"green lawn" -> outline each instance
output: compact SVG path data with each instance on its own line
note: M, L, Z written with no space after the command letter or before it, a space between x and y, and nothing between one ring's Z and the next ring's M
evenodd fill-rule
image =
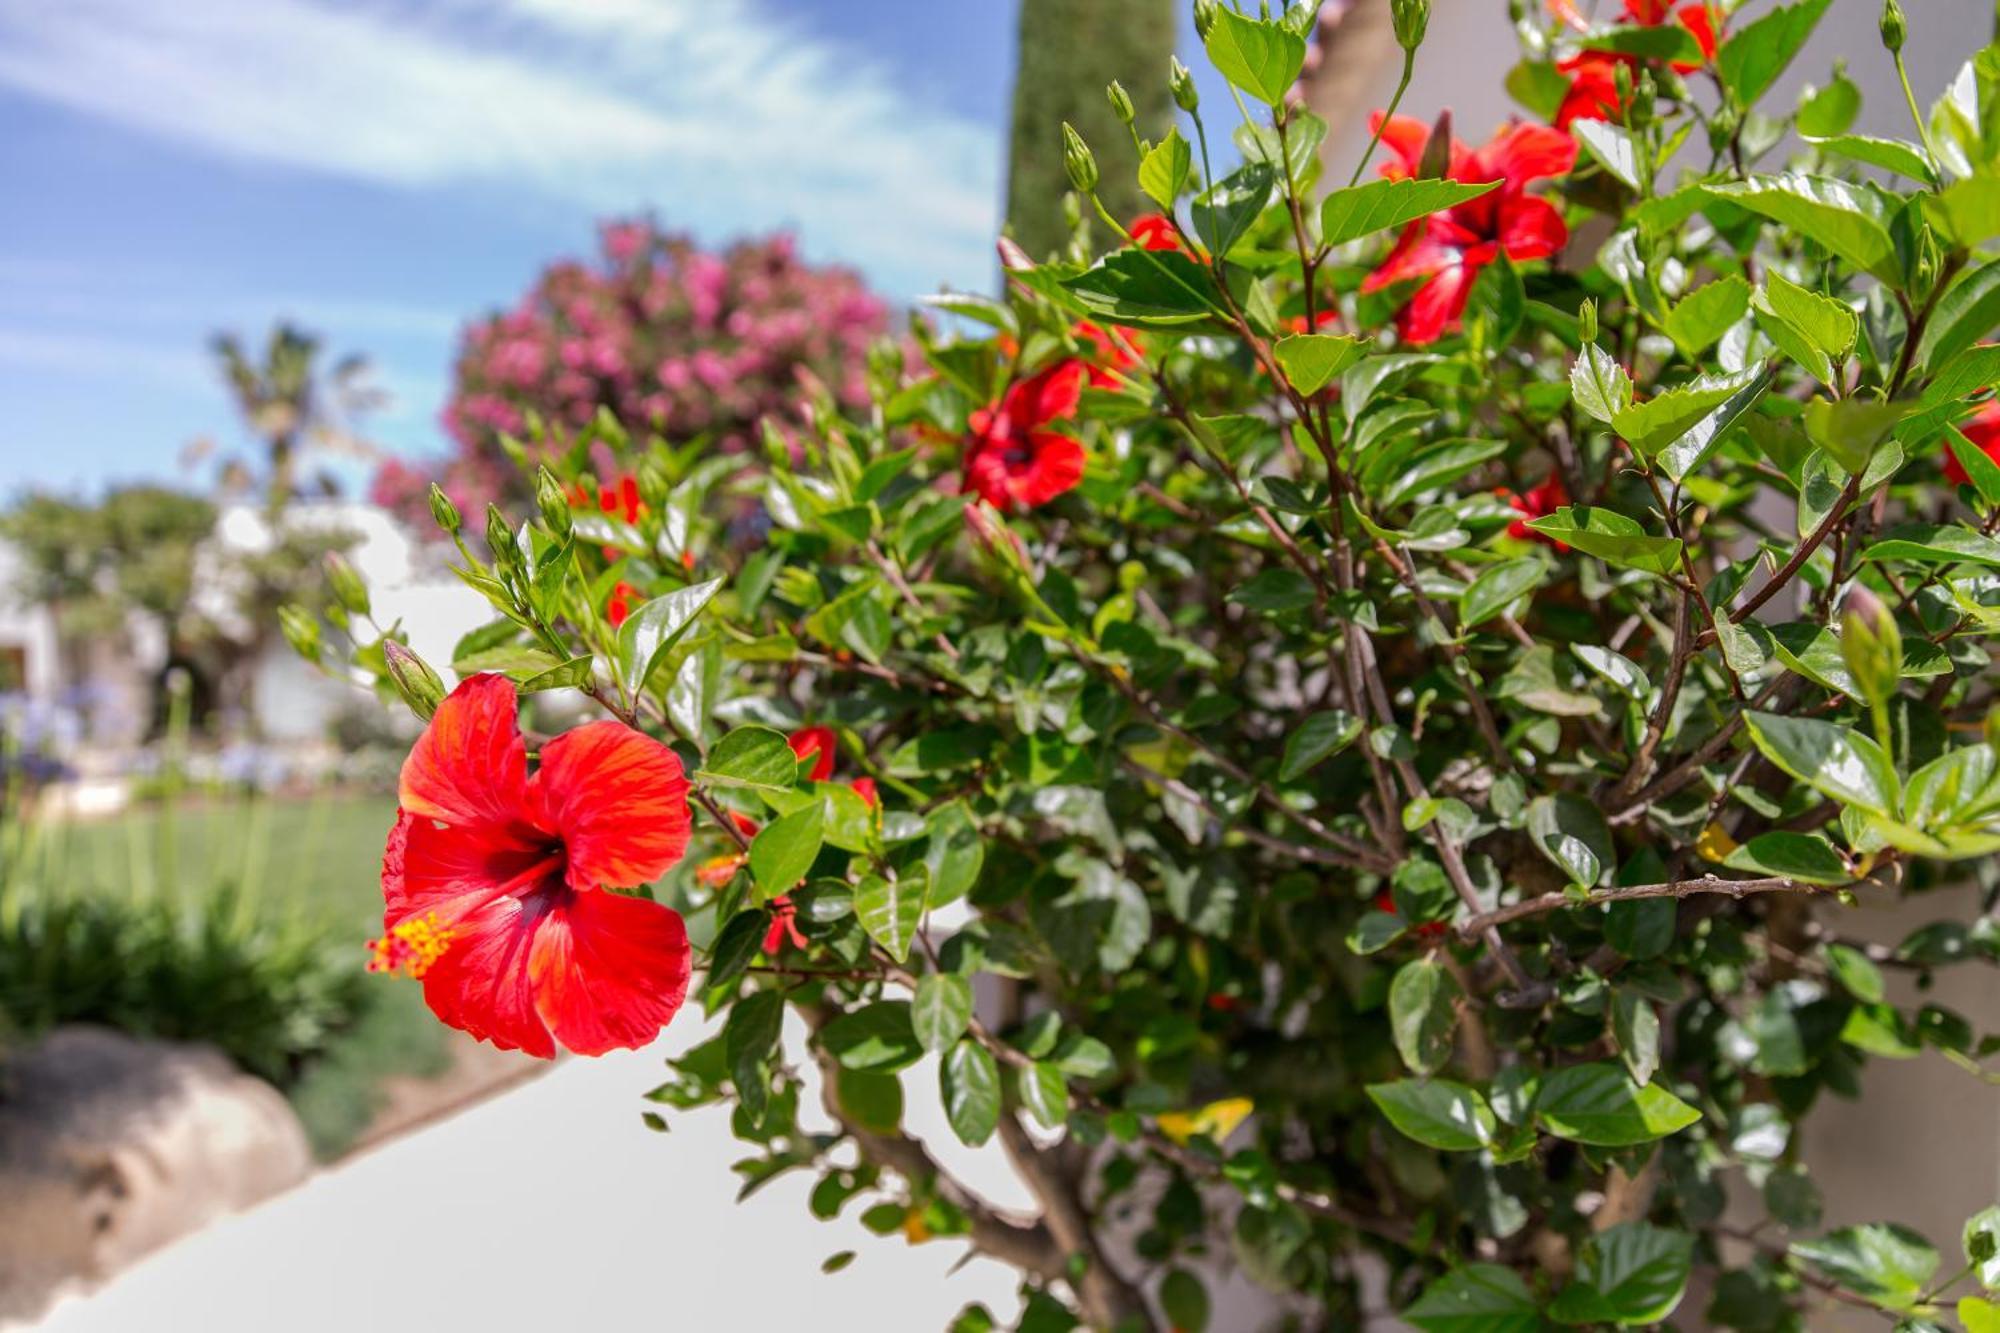
M395 817L395 799L388 795L323 795L300 800L204 798L132 810L111 819L70 822L42 821L27 830L14 883L55 899L86 896L168 902L196 917L205 912L241 913L241 919L313 925L336 964L359 971L366 959L366 942L381 933L380 869L384 842ZM382 1079L396 1074L435 1075L449 1067L448 1032L427 1012L419 985L386 977L368 977L362 987L363 1003L350 1023L286 1090L321 1157L337 1156L367 1126L380 1102L377 1090Z

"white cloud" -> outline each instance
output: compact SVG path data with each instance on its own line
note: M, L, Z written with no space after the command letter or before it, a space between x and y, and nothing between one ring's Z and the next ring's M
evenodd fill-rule
M796 227L815 253L841 255L903 292L984 280L997 221L998 134L902 97L887 74L741 0L378 0L340 5L299 0L61 0L0 0L0 85L218 154L402 187L512 184L603 211L655 207L665 220L716 236L747 228Z

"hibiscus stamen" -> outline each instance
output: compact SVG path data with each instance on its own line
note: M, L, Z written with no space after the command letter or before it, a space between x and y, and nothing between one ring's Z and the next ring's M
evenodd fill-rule
M386 936L369 942L371 957L366 966L367 972L393 974L399 972L413 979L420 979L449 950L453 935L451 928L440 924L434 912L412 917L392 928Z

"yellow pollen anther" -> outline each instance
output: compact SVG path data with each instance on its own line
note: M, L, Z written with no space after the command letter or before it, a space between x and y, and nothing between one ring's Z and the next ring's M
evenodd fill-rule
M366 971L380 973L402 973L413 979L420 979L449 950L453 935L451 928L440 925L434 913L427 913L420 917L413 917L397 925L385 937L368 942L372 957L366 966Z

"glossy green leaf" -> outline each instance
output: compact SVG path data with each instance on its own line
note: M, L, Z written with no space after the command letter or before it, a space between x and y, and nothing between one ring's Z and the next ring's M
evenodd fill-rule
M864 929L899 963L907 958L926 904L926 878L921 867L912 867L893 878L873 874L865 875L853 890L854 910Z
M1567 505L1548 516L1528 522L1530 528L1582 552L1613 564L1657 574L1675 572L1679 567L1683 545L1678 539L1648 535L1636 521L1608 509Z
M1779 77L1810 36L1831 0L1801 0L1800 4L1780 5L1735 31L1719 49L1714 62L1721 78L1741 107L1752 108Z
M1825 177L1789 173L1779 176L1760 176L1741 181L1706 184L1704 188L1711 194L1775 222L1885 282L1900 283L1901 266L1890 231L1891 204L1878 189Z
M1754 711L1747 714L1748 731L1760 751L1781 769L1835 800L1890 818L1899 808L1899 780L1890 759L1872 739L1837 723L1814 718L1787 716Z
M1546 571L1544 563L1536 558L1522 558L1487 567L1466 589L1460 600L1460 625L1471 629L1500 614L1540 584Z
M1326 758L1346 748L1361 734L1362 720L1341 710L1327 710L1306 716L1287 736L1279 771L1280 781L1290 781L1302 775Z
M1614 991L1611 1002L1611 1027L1621 1061L1636 1083L1644 1085L1650 1082L1659 1065L1661 1025L1658 1012L1647 998L1635 989L1622 987Z
M1414 1074L1425 1075L1434 1073L1451 1058L1458 1017L1456 1005L1463 993L1444 966L1432 956L1412 960L1400 968L1391 982L1388 1001L1390 1027L1398 1052Z
M948 1123L960 1141L975 1147L984 1144L997 1128L1001 1107L1000 1073L994 1057L976 1042L967 1039L959 1042L947 1052L940 1064L941 1095Z
M921 1045L931 1052L942 1052L953 1046L965 1032L973 1012L973 996L970 983L966 978L952 973L929 973L919 979L912 1001L911 1017L913 1029Z
M1767 876L1778 876L1806 883L1830 885L1845 884L1853 878L1837 850L1822 836L1780 830L1760 834L1731 851L1723 863L1729 867Z
M784 733L766 727L751 725L736 728L721 738L710 751L706 762L696 777L715 785L774 790L790 790L797 782L798 761Z
M1205 41L1206 50L1217 71L1230 83L1273 107L1280 105L1296 81L1305 60L1306 40L1281 23L1250 18L1224 6L1218 7Z
M1514 1269L1495 1264L1471 1264L1453 1270L1426 1287L1417 1300L1402 1312L1402 1319L1424 1333L1538 1333L1545 1326L1536 1300Z
M1408 1079L1397 1082L1370 1084L1365 1091L1396 1129L1413 1140L1446 1151L1476 1151L1492 1142L1498 1126L1496 1118L1480 1093L1465 1085L1441 1079Z
M2000 259L1972 268L1960 276L1939 297L1920 339L1914 363L1918 369L1940 367L1964 350L1990 337L1994 329L2000 326Z
M1616 849L1602 811L1595 804L1577 794L1565 792L1537 798L1527 806L1525 826L1536 848L1569 877L1570 883L1593 887L1615 861Z
M1677 440L1715 410L1758 381L1758 371L1754 369L1727 375L1704 375L1615 412L1610 423L1614 431L1642 454L1650 457L1662 447Z
M1772 376L1768 371L1759 371L1741 388L1691 425L1679 436L1658 449L1657 464L1672 480L1679 482L1695 471L1719 447L1728 431L1763 395L1770 385Z
M1370 345L1361 338L1345 335L1312 333L1291 335L1278 339L1271 349L1287 379L1300 394L1309 397L1319 392L1364 356Z
M1567 1324L1653 1325L1667 1319L1679 1304L1692 1269L1694 1236L1637 1221L1618 1224L1592 1237L1584 1246L1573 1281L1559 1293L1549 1312L1556 1321Z
M1749 308L1751 288L1743 278L1732 274L1705 284L1686 295L1669 310L1663 322L1664 329L1684 356L1692 360L1705 351L1746 314Z
M1059 1129L1068 1117L1069 1097L1067 1082L1061 1070L1051 1063L1039 1061L1016 1069L1016 1088L1022 1104L1036 1121L1048 1129Z
M618 630L620 683L629 695L642 691L661 662L720 590L723 580L715 579L680 589L649 601L631 613Z
M1896 1224L1874 1223L1843 1228L1824 1237L1794 1241L1790 1248L1792 1255L1808 1262L1826 1276L1859 1295L1891 1309L1908 1308L1922 1297L1941 1260L1934 1246L1912 1230Z
M1498 186L1499 182L1468 184L1449 179L1404 179L1376 181L1330 192L1321 203L1322 239L1330 246L1342 244L1377 232L1401 226L1476 198Z
M819 1043L845 1068L882 1073L893 1072L916 1062L924 1053L911 1024L911 1007L906 1001L877 1001L834 1018L818 1034Z
M1535 1102L1535 1113L1548 1130L1559 1137L1597 1146L1618 1147L1653 1141L1679 1131L1700 1119L1700 1112L1660 1086L1635 1084L1621 1065L1600 1062L1568 1066L1545 1075Z
M766 901L788 892L804 878L823 845L825 826L824 803L818 800L813 801L765 826L752 840L749 851L749 863L761 897Z
M1572 366L1570 381L1573 397L1578 407L1596 419L1609 424L1633 402L1633 390L1629 375L1610 354L1592 342L1584 346Z
M1212 277L1207 267L1177 251L1149 251L1130 247L1115 251L1082 273L1063 280L1062 286L1095 317L1114 323L1144 328L1180 329L1206 322L1220 315Z
M1170 127L1165 137L1157 143L1141 162L1138 172L1138 182L1143 192L1163 209L1171 213L1179 196L1186 185L1191 167L1191 147L1177 127Z
M1936 172L1921 147L1903 140L1852 134L1837 134L1824 137L1804 136L1805 142L1822 151L1887 170L1926 184L1936 182Z
M1808 439L1851 475L1865 473L1881 445L1909 410L1909 404L1850 399L1840 400L1816 399L1807 404L1800 418Z
M1865 559L1906 561L1918 563L1970 563L2000 567L2000 542L1965 527L1916 523L1893 527L1883 539L1867 547L1863 554Z

